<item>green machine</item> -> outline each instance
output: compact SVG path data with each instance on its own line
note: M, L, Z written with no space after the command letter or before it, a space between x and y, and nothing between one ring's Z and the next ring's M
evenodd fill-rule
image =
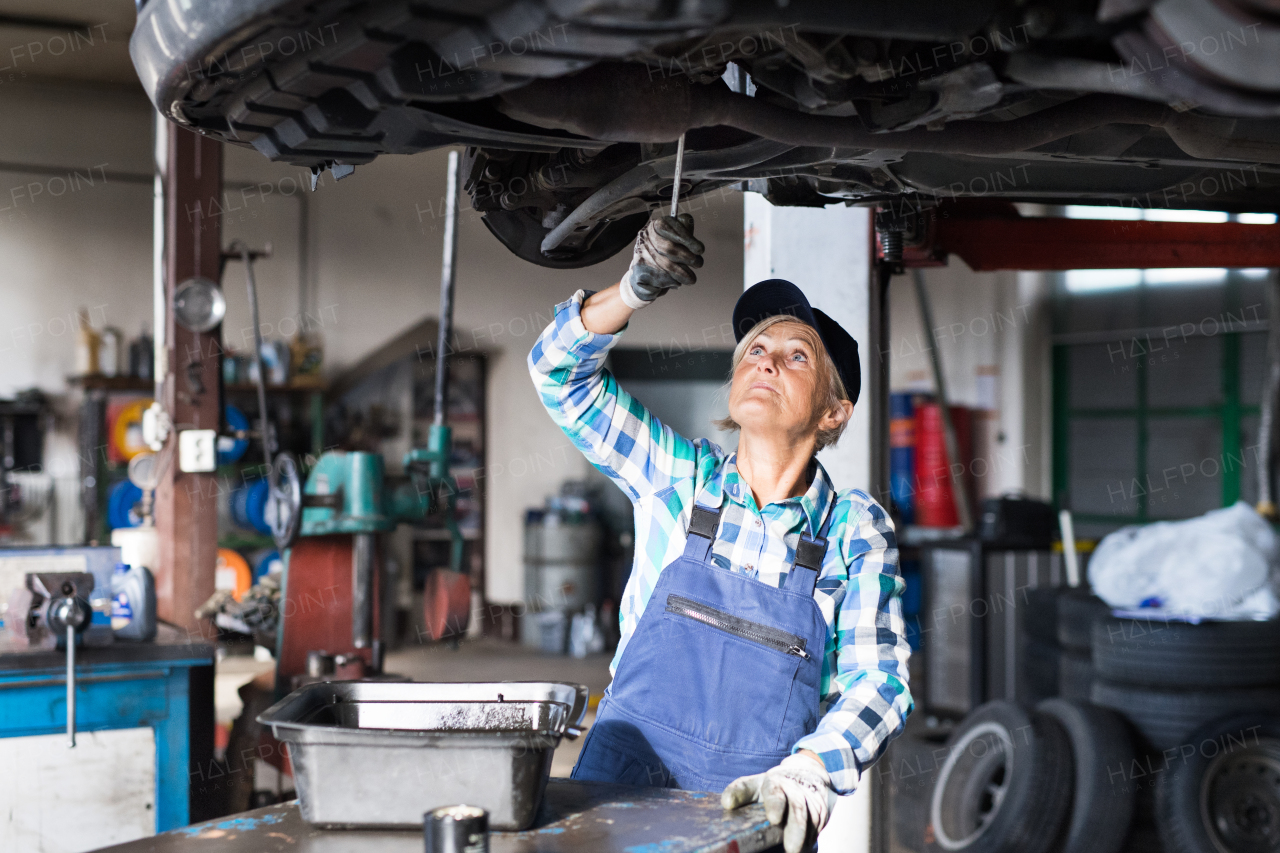
M287 452L276 454L269 472L269 505L266 515L286 564L286 591L292 547L299 538L349 534L352 538L352 644L357 650L375 646L374 608L376 537L402 523L415 523L432 514L441 514L451 539L449 568L436 573L447 575L443 585L449 589L470 589L462 570L464 540L456 520L457 483L449 472L452 439L450 427L446 426L448 369L447 354L452 332L460 159L456 151L450 152L433 417L426 447L413 448L403 457L404 476L388 476L380 454L355 451L324 452L302 481L302 469L296 457Z

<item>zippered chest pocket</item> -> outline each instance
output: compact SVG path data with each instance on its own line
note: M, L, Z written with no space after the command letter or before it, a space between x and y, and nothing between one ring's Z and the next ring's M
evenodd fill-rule
M807 642L805 638L774 627L742 618L718 609L675 594L669 594L666 601L666 612L692 619L729 634L784 653L807 660L810 656L806 649Z

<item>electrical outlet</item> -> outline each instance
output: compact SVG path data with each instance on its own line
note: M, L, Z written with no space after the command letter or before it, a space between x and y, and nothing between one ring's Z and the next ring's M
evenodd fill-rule
M179 467L182 472L190 473L211 472L216 471L216 447L217 435L216 430L186 430L179 432Z

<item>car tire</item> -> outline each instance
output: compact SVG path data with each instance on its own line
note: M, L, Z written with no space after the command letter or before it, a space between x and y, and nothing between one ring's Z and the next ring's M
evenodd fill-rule
M965 718L949 738L945 757L931 794L926 838L928 850L944 853L1051 853L1067 818L1073 779L1071 748L1065 729L1052 717L1042 713L1027 714L1012 703L1000 701L982 705Z
M1079 651L1089 651L1092 640L1091 629L1095 619L1109 614L1110 610L1107 604L1083 588L1072 588L1062 590L1058 598L1057 639L1062 648Z
M524 210L509 211L494 210L484 212L481 218L488 230L514 254L522 259L545 267L561 269L581 268L599 263L634 245L638 234L651 217L648 211L603 223L583 251L562 255L558 253L546 254L541 249L542 240L551 231Z
M1049 645L1057 646L1057 627L1058 615L1057 600L1060 590L1052 587L1038 587L1028 591L1026 599L1023 605L1021 623L1024 636Z
M1092 703L1120 712L1130 721L1150 746L1157 750L1173 749L1187 743L1194 732L1212 720L1236 712L1254 711L1263 712L1280 708L1280 688L1260 688L1183 691L1150 688L1117 683L1099 679L1092 686Z
M1124 721L1111 710L1058 698L1039 703L1037 710L1057 721L1067 732L1072 750L1075 784L1070 815L1059 853L1118 853L1126 841L1134 811L1134 795L1131 787L1116 784L1116 769L1129 767L1134 758L1134 751Z
M1092 643L1094 666L1099 676L1112 681L1155 687L1219 689L1280 685L1280 622L1209 622L1198 624L1180 622L1117 618L1107 615L1093 624Z
M1059 662L1058 696L1074 702L1086 703L1091 702L1092 686L1096 676L1090 654L1074 651L1062 652Z
M1212 851L1275 850L1280 844L1280 714L1273 709L1271 713L1233 715L1213 721L1196 731L1158 779L1156 787L1157 824L1166 853L1208 853Z

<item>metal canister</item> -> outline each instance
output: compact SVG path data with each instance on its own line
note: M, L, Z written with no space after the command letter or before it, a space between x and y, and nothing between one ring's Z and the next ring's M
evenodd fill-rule
M485 809L468 805L457 805L434 809L424 815L425 853L488 853L488 813Z

